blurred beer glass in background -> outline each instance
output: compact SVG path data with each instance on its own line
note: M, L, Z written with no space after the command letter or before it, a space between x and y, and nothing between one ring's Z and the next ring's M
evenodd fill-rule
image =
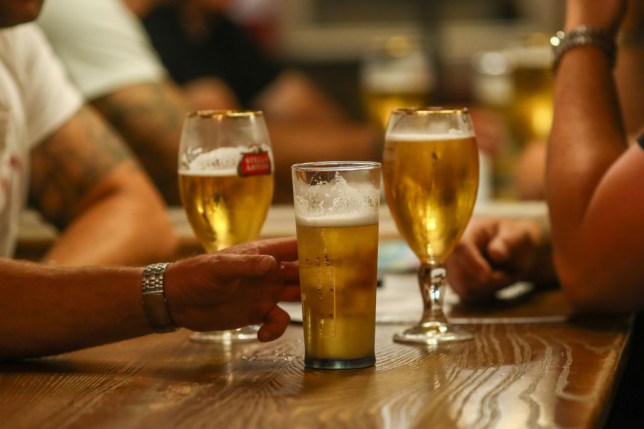
M350 369L367 367L375 365L375 322L378 248L378 230L381 172L380 164L373 162L323 162L298 164L292 167L294 202L297 233L306 367L321 369Z
M473 74L472 79L472 86L473 98L477 106L485 109L495 116L496 124L502 129L497 134L499 140L497 144L498 150L493 157L481 154L481 175L479 200L484 194L486 199L506 199L514 197L512 170L516 151L509 132L508 118L509 110L512 100L513 88L512 77L507 53L501 50L477 52L472 59Z
M502 118L507 130L500 145L501 151L493 159L493 194L496 199L514 199L518 197L516 164L520 155L528 146L544 144L549 133L552 119L554 82L551 67L551 49L548 43L548 36L544 33L533 33L522 37L510 46L494 51L478 52L473 58L473 93L476 103L495 112Z
M547 138L550 131L553 113L554 78L551 67L552 63L552 54L549 42L549 36L543 33L534 33L524 37L520 45L509 49L508 53L510 64L512 68L513 93L509 119L511 126L511 131L519 146L524 146L536 140L543 141Z
M273 188L273 159L270 141L262 112L256 111L215 111L190 112L185 118L180 142L178 174L182 205L196 237L207 252L214 252L236 244L253 240L259 235L272 200ZM228 342L256 340L258 327L251 326L230 331L197 332L190 336L192 340L204 342Z
M369 120L378 125L384 133L390 112L393 108L424 106L428 104L435 86L435 75L433 63L420 40L404 36L395 36L385 39L376 41L366 53L362 60L360 75L361 94L363 108Z

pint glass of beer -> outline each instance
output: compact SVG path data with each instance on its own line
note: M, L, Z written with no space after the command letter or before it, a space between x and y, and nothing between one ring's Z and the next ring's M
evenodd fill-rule
M322 162L297 164L292 167L295 212L297 233L304 334L305 340L305 367L320 369L351 369L369 367L375 364L374 350L378 243L378 229L381 170L379 162Z

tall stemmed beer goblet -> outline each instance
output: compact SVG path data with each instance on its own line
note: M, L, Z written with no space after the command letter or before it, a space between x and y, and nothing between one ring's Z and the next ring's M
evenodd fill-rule
M395 335L394 340L398 342L436 345L441 343L471 339L471 334L447 323L442 307L442 303L446 280L445 260L459 240L471 216L477 195L479 172L478 150L471 120L467 109L413 108L409 109L394 109L391 113L386 132L383 165L384 186L387 203L399 231L421 262L418 276L424 307L422 318L418 324Z
M211 110L191 112L185 117L180 144L178 174L181 200L188 219L197 238L206 251L214 252L236 244L255 239L259 234L272 200L273 188L273 158L270 141L262 112L256 111ZM192 340L204 342L230 342L256 340L258 328L254 325L234 330L207 332L196 332L191 336Z

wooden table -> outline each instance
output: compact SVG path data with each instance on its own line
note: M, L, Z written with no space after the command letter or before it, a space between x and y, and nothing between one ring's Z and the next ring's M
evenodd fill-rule
M396 429L417 428L594 428L602 425L627 355L627 347L632 327L630 317L574 318L558 290L523 295L478 310L454 305L447 313L476 335L473 341L432 348L394 344L392 334L406 325L384 324L377 325L376 367L362 370L338 371L307 370L303 365L303 335L301 325L292 324L283 337L274 342L216 345L189 342L187 331L145 337L38 360L0 363L0 428L158 428L307 428ZM269 216L267 236L286 235L293 226L288 207ZM174 211L177 228L183 228L186 252L192 245L179 211ZM381 235L396 234L386 217L381 224ZM44 240L34 234L32 244ZM502 212L481 210L480 215Z
M488 322L465 325L475 334L475 340L436 348L401 345L390 340L401 325L377 325L376 367L362 370L338 371L307 370L303 366L303 337L301 325L291 325L282 339L266 344L254 342L229 346L194 343L188 340L189 331L182 330L171 334L154 335L38 360L0 364L0 428L245 428L398 428L598 428L605 416L623 360L630 330L630 319L622 317L539 323L489 323L490 316L507 322L509 316L568 311L557 290L532 296L516 305L486 310Z

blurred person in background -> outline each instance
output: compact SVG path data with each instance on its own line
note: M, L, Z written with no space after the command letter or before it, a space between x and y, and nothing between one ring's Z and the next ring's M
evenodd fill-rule
M288 202L292 198L290 166L297 162L334 159L357 160L380 159L382 135L372 127L349 120L334 103L299 73L284 72L285 79L265 91L261 103L243 106L231 88L220 80L206 79L192 89L177 85L157 57L137 17L146 15L164 0L98 0L79 2L72 0L52 0L45 4L39 23L66 67L72 79L84 94L124 137L142 162L169 203L178 205L177 168L178 145L184 115L189 109L248 108L264 110L272 142L276 165L276 185L274 202Z
M212 106L262 110L268 118L284 120L300 120L332 123L342 119L346 115L339 106L317 87L315 83L301 71L284 66L272 56L252 32L229 16L236 0L170 0L161 2L142 17L142 21L154 47L174 81L183 87L195 106L205 108Z
M44 5L38 22L66 69L72 81L79 89L83 95L109 122L122 136L141 162L169 204L179 204L179 195L176 175L178 145L184 116L190 107L182 92L171 80L152 49L138 20L121 0L96 0L79 2L72 0L48 0Z
M215 254L198 256L169 264L152 264L143 268L136 265L172 257L176 243L160 197L148 179L112 131L90 107L84 105L81 96L69 82L38 27L31 23L40 10L42 0L0 0L0 296L0 360L33 357L63 352L157 332L169 332L180 326L198 330L227 329L260 323L259 340L268 341L281 336L289 322L288 314L275 305L281 300L298 298L295 238L279 239L243 244ZM46 257L46 264L11 259L16 240L18 218L28 191L30 200L48 220L65 229ZM84 265L80 267L65 267L61 265Z

